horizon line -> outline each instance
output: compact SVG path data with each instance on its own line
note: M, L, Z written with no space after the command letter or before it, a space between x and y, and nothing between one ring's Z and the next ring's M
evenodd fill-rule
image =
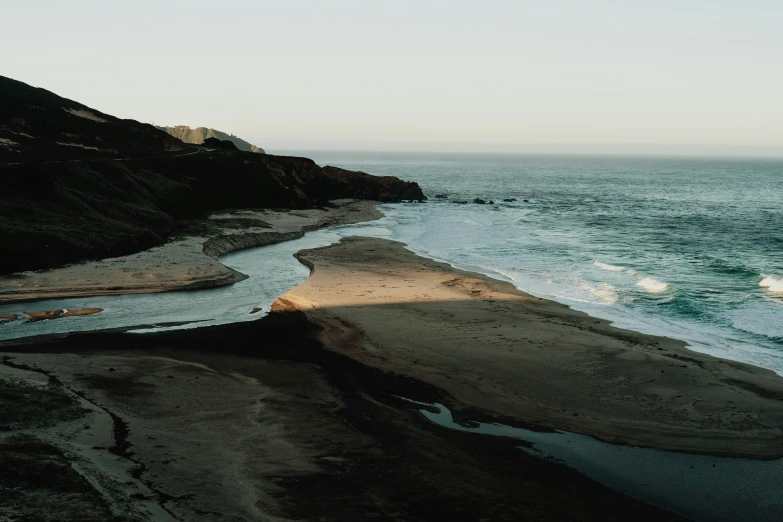
M540 150L477 150L429 149L419 149L391 148L387 149L371 148L303 147L288 148L264 147L268 154L274 155L275 149L281 153L290 152L316 152L349 153L402 154L441 154L464 155L527 155L558 156L625 157L636 157L713 159L748 159L783 160L783 151L772 151L755 155L749 151L726 152L722 153L712 152L675 152L653 151L580 151L568 150L564 151Z

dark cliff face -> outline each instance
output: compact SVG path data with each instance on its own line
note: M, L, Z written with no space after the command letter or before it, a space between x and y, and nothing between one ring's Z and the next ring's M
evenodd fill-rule
M130 120L121 120L20 82L0 77L0 273L47 268L75 261L124 255L163 243L176 228L177 219L196 218L218 210L230 208L309 208L337 198L357 198L391 202L426 199L417 184L390 177L377 177L330 167L322 168L309 160L187 145L149 125Z

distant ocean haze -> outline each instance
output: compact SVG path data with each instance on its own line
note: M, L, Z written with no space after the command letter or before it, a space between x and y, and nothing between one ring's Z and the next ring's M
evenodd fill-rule
M389 237L406 242L414 252L511 281L521 289L614 321L618 326L684 339L698 350L767 367L783 373L783 160L464 154L311 152L299 152L325 164L418 181L431 201L384 207L387 218L380 223L391 231ZM470 203L476 198L495 201L495 205Z

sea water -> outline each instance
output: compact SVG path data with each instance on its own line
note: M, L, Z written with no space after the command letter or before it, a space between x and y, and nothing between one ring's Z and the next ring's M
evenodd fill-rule
M405 242L416 253L512 282L521 289L612 321L620 327L687 340L693 349L783 372L783 160L690 158L660 158L530 155L500 155L303 152L321 165L332 165L419 182L429 202L383 206L387 218L378 223L390 231L389 237ZM495 205L471 203L477 197Z

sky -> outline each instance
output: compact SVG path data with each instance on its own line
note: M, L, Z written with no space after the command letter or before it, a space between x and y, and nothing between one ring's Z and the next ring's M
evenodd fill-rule
M343 0L214 1L0 0L0 74L49 90L115 116L166 125L206 126L233 133L272 152L289 149L393 150L783 155L783 1L745 0L614 1L604 0L499 1L425 0L365 1Z

